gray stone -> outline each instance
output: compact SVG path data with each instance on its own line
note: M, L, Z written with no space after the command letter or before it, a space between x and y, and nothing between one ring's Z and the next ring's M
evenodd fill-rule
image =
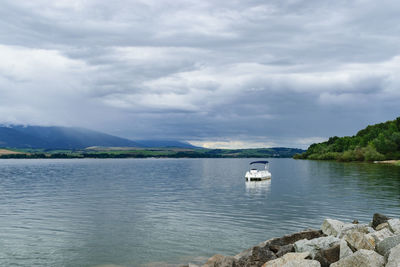
M389 229L389 226L387 222L383 223L382 223L378 225L375 229L377 230L375 231L379 231L386 228Z
M305 260L305 258L309 256L309 255L308 251L304 253L288 253L286 254L281 258L276 259L265 263L262 267L295 267L299 266L316 267L320 267L320 265L318 261L309 260Z
M388 254L387 262L386 267L399 267L400 265L400 245L397 245L397 246L391 249Z
M372 226L375 230L376 228L379 224L381 224L387 222L390 218L382 214L376 213L373 216Z
M337 220L331 219L325 219L321 227L322 232L327 235L331 235L337 237L341 231L345 224L345 223L342 222Z
M309 229L304 231L288 235L278 238L274 238L261 243L258 245L244 251L235 256L235 266L242 267L246 267L261 266L266 262L277 258L278 254L280 257L290 251L287 250L293 251L292 246L288 246L299 240L304 239L312 239L317 238L323 236L322 231L318 230ZM274 254L277 253L277 255Z
M378 243L376 247L376 251L380 254L384 256L387 253L394 247L400 244L400 235L396 235L387 238Z
M394 235L388 228L384 228L382 229L373 233L367 234L370 235L375 239L375 242L376 244L385 239L389 237Z
M272 245L270 246L270 250L275 253L278 258L281 257L286 254L290 252L294 252L294 246L293 244L290 244L282 246L276 245Z
M300 240L296 242L295 241L294 247L296 252L310 252L311 258L314 259L315 255L322 250L331 248L332 247L338 244L339 244L340 240L337 238L333 236L329 236L325 237L322 237L310 240Z
M374 232L374 229L368 225L366 224L345 224L342 229L338 236L339 238L343 238L348 232L352 231L356 231L362 233L368 234L369 233Z
M303 231L292 234L282 236L282 237L270 239L262 243L266 246L275 245L284 246L290 244L294 244L296 241L304 239L308 239L309 240L317 238L324 236L324 235L321 230L309 229Z
M372 250L366 250L362 249L347 257L343 258L336 262L330 265L332 267L383 267L385 263L384 257Z
M400 234L400 220L398 219L391 219L387 221L389 228L392 232L396 234Z
M331 263L333 263L339 260L340 252L340 244L338 244L326 249L322 249L315 254L314 259L315 260L316 260L320 263L322 267L329 267Z
M341 259L345 257L349 256L353 254L353 252L350 248L345 240L341 240L340 243L340 253L339 258Z
M274 252L270 251L268 245L264 246L256 246L244 251L239 254L235 256L235 261L236 265L234 266L245 267L258 267L262 266L265 262L276 259L277 257Z
M358 229L354 229L351 231L347 232L345 236L344 235L344 239L353 250L358 250L363 249L374 250L376 245L375 240L371 235L372 234L366 234L362 232L359 232Z
M208 259L208 261L201 267L235 267L235 261L234 257L229 256L225 256L218 254L217 254Z

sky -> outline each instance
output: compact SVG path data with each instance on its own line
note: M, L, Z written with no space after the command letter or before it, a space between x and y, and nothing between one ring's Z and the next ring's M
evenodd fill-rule
M133 139L164 139L188 141L198 146L226 148L265 147L281 146L305 148L312 143L326 140L330 136L352 135L367 125L394 119L400 115L400 1L394 0L340 0L334 1L314 0L230 1L192 0L56 0L3 0L0 12L0 124L53 125L83 127Z

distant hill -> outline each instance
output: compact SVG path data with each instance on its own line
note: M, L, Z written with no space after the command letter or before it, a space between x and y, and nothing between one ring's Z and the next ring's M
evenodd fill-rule
M50 127L38 126L27 126L13 125L11 126L0 126L0 147L7 148L21 148L44 149L82 149L93 146L106 147L167 147L190 148L195 148L187 142L154 140L142 140L138 142L95 131L82 128L70 127L58 127L54 126Z
M2 126L0 129L0 147L17 148L68 149L81 149L92 146L104 146L139 147L140 145L134 141L86 129L71 127L58 127L28 126Z
M333 160L346 161L368 161L396 159L400 159L400 116L395 120L368 126L364 129L359 131L356 135L352 136L339 137L335 136L330 138L325 142L313 144L309 147L305 153L301 154L297 154L294 158L301 159Z

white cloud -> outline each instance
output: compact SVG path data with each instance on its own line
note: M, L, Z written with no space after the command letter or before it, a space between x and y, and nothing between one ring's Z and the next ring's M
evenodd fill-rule
M304 146L319 136L352 134L368 124L395 118L398 114L398 103L400 99L400 49L398 45L400 38L397 30L399 5L396 1L386 0L378 6L374 1L273 1L269 2L144 0L131 1L125 0L110 1L90 0L56 1L43 0L31 2L6 0L2 3L0 27L0 122L71 125L93 128L134 138L146 137L191 140L213 146L258 146L279 145Z

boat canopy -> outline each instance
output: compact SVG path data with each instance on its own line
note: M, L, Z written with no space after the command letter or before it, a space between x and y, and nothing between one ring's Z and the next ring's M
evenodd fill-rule
M250 163L250 165L255 164L267 164L270 162L266 161L254 161Z

